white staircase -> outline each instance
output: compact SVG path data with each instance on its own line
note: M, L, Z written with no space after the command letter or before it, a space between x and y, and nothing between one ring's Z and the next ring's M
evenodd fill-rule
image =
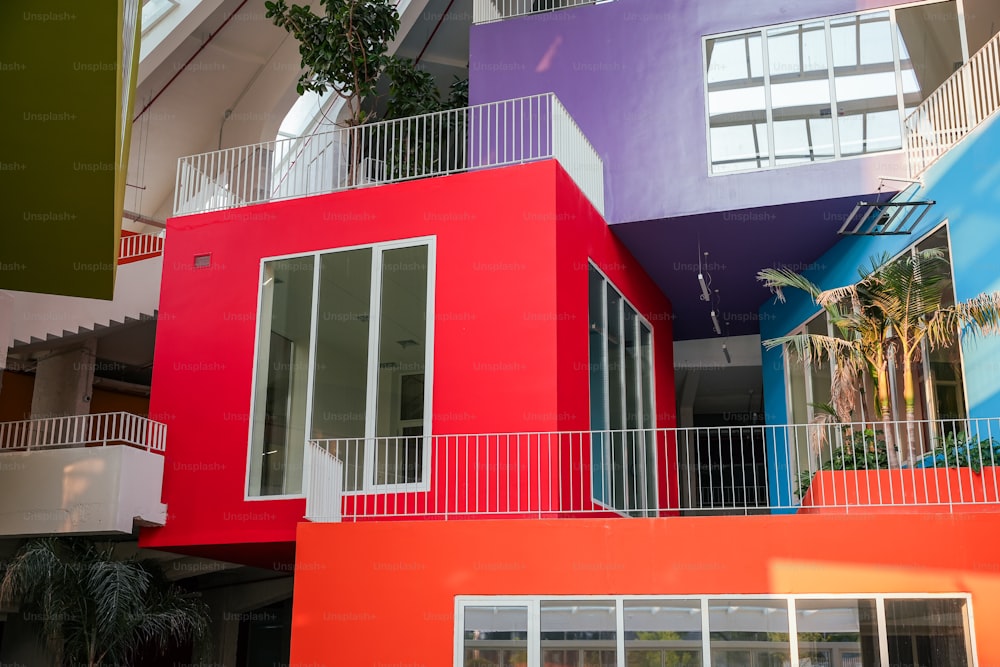
M6 364L7 348L23 345L88 334L106 328L154 318L157 314L163 259L162 255L118 266L113 301L14 291L0 291L0 369Z

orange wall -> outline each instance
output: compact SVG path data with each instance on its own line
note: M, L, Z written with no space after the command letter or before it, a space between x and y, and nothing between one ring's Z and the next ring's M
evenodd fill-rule
M147 416L149 412L149 398L141 396L94 388L92 392L91 409L92 414L108 412L126 412L142 416Z
M1000 665L1000 540L1000 513L975 515L710 517L651 519L591 519L325 524L302 523L298 529L291 665L373 667L380 665L420 665L443 667L453 664L455 595L652 595L941 592L971 592L980 667Z
M0 386L0 421L18 421L30 418L34 381L34 375L10 372L5 369Z

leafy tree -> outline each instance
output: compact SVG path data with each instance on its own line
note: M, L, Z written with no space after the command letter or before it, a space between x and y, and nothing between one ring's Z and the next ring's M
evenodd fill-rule
M152 564L134 559L116 560L110 546L101 546L85 538L49 538L31 539L21 547L7 567L0 582L0 597L20 602L26 620L38 628L39 634L56 657L56 665L127 665L146 647L153 646L162 651L171 643L204 638L209 626L208 608L201 600L166 580L161 571Z
M395 38L400 26L399 16L394 5L387 0L320 0L322 15L313 14L309 5L287 5L286 0L266 0L265 5L267 17L298 40L303 72L296 87L300 96L307 91L321 93L332 90L347 102L352 126L365 122L366 118L361 102L374 94L379 79L394 61L388 54L388 44Z
M428 72L419 69L411 59L388 55L388 46L395 38L401 24L394 2L387 0L318 0L323 13L313 14L310 6L288 5L286 0L266 0L266 17L298 40L303 71L296 88L300 95L308 91L320 93L332 90L346 101L350 115L349 125L359 125L374 119L373 111L366 111L363 102L374 99L379 80L386 75L390 81L390 95L386 119L401 118L467 105L467 80L453 83L451 96L445 103L441 100L435 80Z
M903 373L903 396L907 429L907 461L913 461L916 443L914 366L919 361L924 341L932 349L953 345L960 334L973 336L996 333L1000 327L1000 292L983 293L965 302L943 306L945 291L950 285L948 262L943 249L931 248L888 261L888 257L872 258L870 270L861 269L858 283L824 292L799 274L783 269L764 269L757 277L781 297L781 288L788 287L803 289L826 311L844 339L808 333L782 337L764 341L765 348L783 346L808 362L830 359L839 366L833 380L833 394L859 391L859 370L867 368L875 383L878 397L878 411L885 423L891 419L888 376L889 360L894 360ZM888 452L890 464L894 463L895 448L890 441ZM886 423L886 437L892 431Z
M348 128L356 128L375 119L374 102L379 81L385 76L389 81L389 96L385 119L399 119L468 106L468 79L453 82L448 99L442 101L435 79L409 59L388 55L388 45L397 35L401 23L393 1L387 0L319 0L322 13L313 13L310 6L288 5L286 0L266 0L266 17L298 40L303 72L296 87L300 95L308 91L320 93L332 90L345 101L349 113ZM461 163L460 151L464 151L464 141L454 140L464 129L462 119L454 113L427 119L427 126L413 131L406 124L385 135L366 135L352 131L349 138L348 184L358 183L356 171L365 157L383 165L384 176L393 179L437 172L444 167L453 168ZM454 151L440 151L446 141L449 149L455 144Z

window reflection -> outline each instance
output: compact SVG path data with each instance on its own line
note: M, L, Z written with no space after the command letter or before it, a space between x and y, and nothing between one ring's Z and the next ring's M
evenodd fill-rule
M825 23L820 21L772 29L768 31L768 52L774 139L775 164L780 165L834 158L833 126L830 117L830 90L827 60Z
M922 102L962 63L961 26L955 0L779 26L706 40L706 71L711 169L714 174L854 156L902 148L903 117Z
M708 99L713 171L728 171L762 167L769 165L769 155L765 103L762 37L758 32L715 39L707 41L708 60Z

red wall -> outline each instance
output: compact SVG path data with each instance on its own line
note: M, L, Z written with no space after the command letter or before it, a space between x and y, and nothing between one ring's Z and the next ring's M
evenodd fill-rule
M996 551L1000 514L971 515L714 517L645 519L374 523L364 524L301 524L298 532L291 665L372 667L391 664L444 666L453 664L455 595L657 595L931 593L971 593L980 667L1000 665L1000 554Z
M558 289L568 289L562 279L563 254L557 251L557 220L562 216L580 219L588 228L586 248L604 247L636 276L640 270L581 196L566 200L564 193L576 188L555 161L509 167L172 219L165 254L150 415L169 424L163 499L168 504L168 522L164 528L143 530L142 546L189 549L209 545L273 542L293 544L295 525L304 513L304 499L244 501L244 495L260 258L430 235L437 236L433 418L433 434L545 431L587 427L586 373L572 369L586 366L586 271L579 272L572 303L578 319L574 333L560 329ZM658 387L673 387L669 353L671 342L668 330L658 334ZM648 281L630 299L646 300L660 313L669 308ZM193 256L211 252L212 266L195 270ZM560 346L574 334L580 339L568 354ZM570 420L561 418L564 410L576 416ZM575 208L561 213L559 203Z
M624 245L615 237L602 217L589 203L568 174L560 170L557 176L557 289L559 336L558 392L560 408L560 425L563 430L589 429L589 305L588 272L591 259L652 326L654 345L655 426L659 428L676 427L676 409L673 358L672 308L668 300ZM658 459L659 507L677 507L678 485L675 440L661 435L657 440L657 451L668 453Z

